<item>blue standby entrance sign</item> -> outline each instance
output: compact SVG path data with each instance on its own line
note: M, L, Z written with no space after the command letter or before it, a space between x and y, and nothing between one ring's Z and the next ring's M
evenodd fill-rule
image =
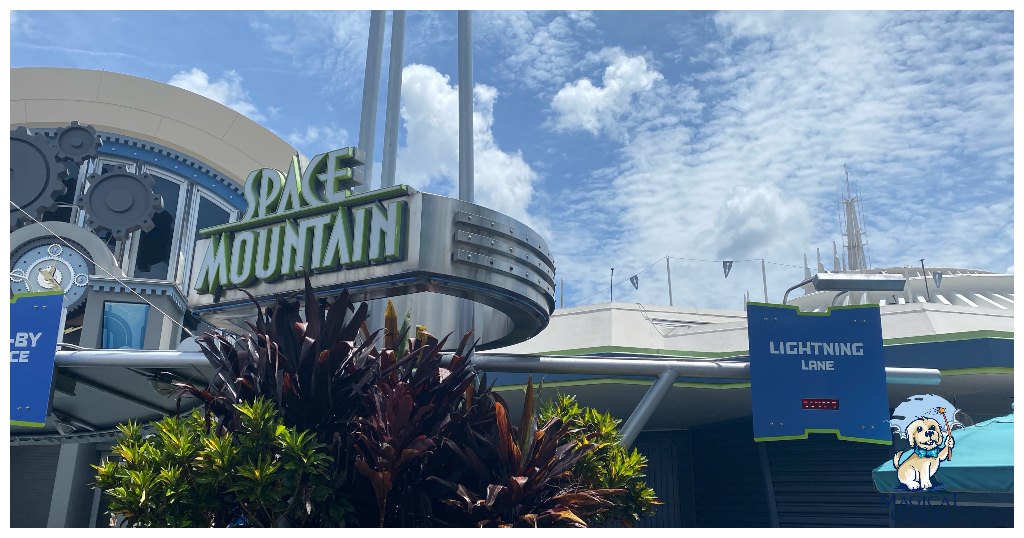
M753 416L755 441L806 439L808 433L834 433L841 439L891 445L885 372L883 359L880 313L878 306L864 305L831 308L827 313L800 312L796 306L749 303L747 307Z
M10 354L11 372L10 380L11 400L11 424L19 426L44 427L49 408L54 368L54 361L63 303L63 294L59 291L17 294L11 299L10 318Z

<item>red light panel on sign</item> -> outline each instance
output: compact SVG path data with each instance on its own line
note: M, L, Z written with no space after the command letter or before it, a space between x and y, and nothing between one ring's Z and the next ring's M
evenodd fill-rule
M832 399L804 398L802 401L802 409L819 410L839 410L839 404L838 400Z

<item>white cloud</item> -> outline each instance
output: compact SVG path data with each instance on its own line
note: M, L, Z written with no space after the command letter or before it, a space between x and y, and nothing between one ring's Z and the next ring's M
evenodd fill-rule
M243 78L236 72L232 70L225 72L222 79L212 81L206 72L198 68L192 68L191 70L178 72L167 83L198 94L229 107L257 122L263 121L265 117L251 101L248 93L242 86Z
M331 125L307 125L304 130L292 131L285 137L287 141L306 155L314 155L328 151L356 145L356 141L346 129Z
M474 27L475 39L499 47L504 55L504 71L509 79L532 90L549 93L566 81L580 55L581 41L596 28L593 13L586 11L575 11L564 13L509 11L479 11L474 13Z
M458 89L450 83L448 78L432 67L423 65L408 65L403 71L402 115L405 131L405 144L400 147L397 164L396 182L407 184L426 191L454 197L458 197ZM507 152L500 148L493 135L494 106L499 94L495 88L480 84L474 87L474 133L475 203L497 210L537 228L538 224L528 211L538 176L518 152Z
M606 76L600 84L578 80L565 86L575 99L551 104L563 129L573 126L622 144L604 168L581 173L576 185L545 202L540 211L566 216L551 222L554 237L568 238L552 244L560 275L573 284L572 301L584 303L607 298L608 268L614 265L624 284L616 288L616 300L665 303L667 298L663 256L686 258L671 261L676 304L738 308L744 290L761 299L760 261L737 263L728 279L723 278L720 259L767 259L768 298L779 301L783 290L800 281L805 251L813 266L815 247L829 260L833 240L842 247L837 205L844 188L842 164L849 163L855 188L863 197L872 266L901 266L925 257L930 264L999 270L1012 263L1013 215L1013 69L1012 17L1007 14L926 12L892 13L720 13L714 17L720 39L706 49L711 68L681 77L700 90L690 93L700 107L676 107L677 89L687 87L647 64L624 64L625 54L605 52ZM650 81L648 88L612 92L607 72L615 65L633 65L631 81ZM652 264L635 293L625 279ZM666 112L675 118L658 123Z
M793 198L787 199L779 188L771 184L760 184L751 188L735 189L718 209L712 230L707 241L708 252L713 252L716 258L723 259L743 258L769 252L787 251L791 237L779 230L809 230L812 224L802 200Z
M628 56L620 49L606 49L594 57L608 61L600 85L596 86L586 78L567 84L558 91L551 101L552 108L557 115L554 121L555 128L565 130L584 130L596 135L603 130L619 131L623 118L629 115L638 101L637 95L651 90L656 83L665 79L660 73L649 68L647 61L641 56Z

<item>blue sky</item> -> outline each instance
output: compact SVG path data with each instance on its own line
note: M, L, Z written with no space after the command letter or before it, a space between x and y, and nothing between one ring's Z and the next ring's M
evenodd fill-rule
M845 162L863 202L871 267L918 265L967 267L998 272L1013 271L1013 12L711 12L525 12L491 11L474 13L476 201L522 220L547 237L565 290L565 306L608 301L609 268L615 267L615 300L667 305L664 256L671 256L675 305L740 309L745 290L756 300L762 299L760 262L737 262L726 279L719 260L766 259L769 300L779 301L784 290L802 279L804 253L814 268L816 248L830 270L833 240L842 247L838 208ZM11 66L59 66L109 70L175 84L223 103L265 125L306 155L356 144L369 11L299 12L114 12L24 11L11 13ZM456 14L452 11L408 11L398 181L428 192L454 196L457 190ZM376 146L379 160L386 84L382 82ZM386 77L390 34L385 38L384 69ZM639 291L630 286L628 277L639 273Z

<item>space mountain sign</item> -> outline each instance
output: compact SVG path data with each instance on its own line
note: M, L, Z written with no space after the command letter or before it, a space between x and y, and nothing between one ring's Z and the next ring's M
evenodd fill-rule
M194 289L197 294L218 295L225 288L249 286L258 281L268 283L286 279L300 278L305 274L323 273L399 261L405 258L409 232L409 191L402 186L355 194L352 189L362 184L362 152L354 148L345 148L314 156L303 171L297 156L293 156L286 173L270 168L257 169L249 174L244 189L247 211L239 221L199 230L200 237L209 239L195 281Z

